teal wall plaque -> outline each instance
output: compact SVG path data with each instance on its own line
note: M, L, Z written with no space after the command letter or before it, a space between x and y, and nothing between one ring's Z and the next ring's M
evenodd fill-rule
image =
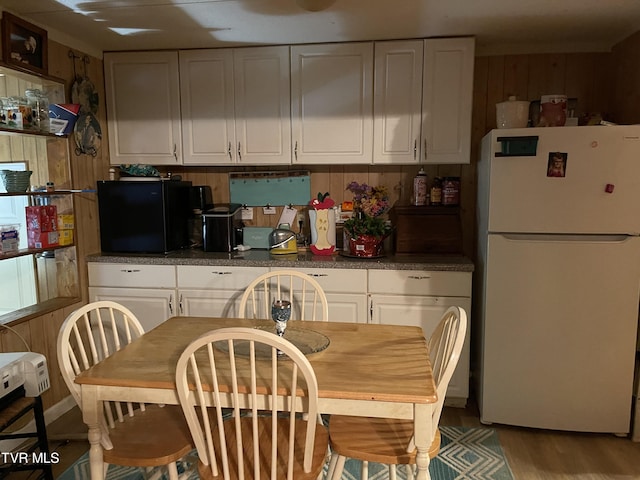
M310 175L308 171L283 171L281 172L256 172L252 173L238 172L229 174L230 190L230 202L253 207L299 205L306 205L311 201L310 184Z

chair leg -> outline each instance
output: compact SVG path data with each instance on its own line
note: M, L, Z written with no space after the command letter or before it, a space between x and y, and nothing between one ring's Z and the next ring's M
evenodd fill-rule
M362 461L361 480L368 480L368 461Z
M162 469L158 467L145 467L144 474L144 476L145 480L161 480L163 473Z
M334 471L335 471L336 465L338 459L338 455L331 453L330 456L329 464L327 472L326 479L329 480L331 479Z
M405 466L407 474L407 479L411 479L415 477L415 470L414 465L410 464L406 464Z
M397 478L396 465L392 464L390 465L389 466L389 480L397 480Z
M335 464L335 467L333 471L333 475L331 476L331 480L339 480L341 479L344 468L345 460L346 462L346 457L339 455L333 454L337 456L337 460Z
M169 464L168 463L167 467L169 475L169 480L177 480L179 479L177 467L176 462L173 462Z

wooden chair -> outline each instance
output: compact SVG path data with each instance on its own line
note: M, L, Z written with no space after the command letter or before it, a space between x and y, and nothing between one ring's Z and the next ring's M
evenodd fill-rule
M180 407L151 405L114 402L104 402L105 407L102 443L105 473L109 464L137 467L152 467L167 466L170 480L179 479L176 462L193 449L189 431ZM73 380L78 374L106 358L144 333L143 328L132 312L123 306L111 301L100 301L85 305L69 315L61 327L57 342L58 363L65 382L77 404L81 406L81 389Z
M272 333L256 329L236 327L220 329L204 334L187 347L177 363L176 382L179 399L189 426L199 456L198 471L201 479L279 479L298 480L315 479L321 474L328 449L328 433L325 427L313 421L303 420L301 414L306 413L311 418L317 417L317 381L312 366L296 346ZM224 397L233 406L233 416L226 421L221 403Z
M324 291L318 282L312 277L306 274L291 270L278 270L261 275L248 285L241 299L239 311L241 317L271 319L271 304L274 299L287 300L291 302L292 306L291 319L295 320L328 321L328 302Z
M332 455L327 479L341 479L346 457L362 460L362 479L366 480L368 473L368 462L376 462L389 465L389 480L396 480L396 465L415 466L416 450L413 440L414 424L412 420L405 420L332 415L329 426ZM431 433L432 443L429 452L430 459L438 455L440 444L440 435L438 426L448 385L456 366L463 346L467 328L467 317L464 309L457 307L450 307L445 313L429 340L429 349L434 378L437 388L437 402L434 407L432 422L433 429Z

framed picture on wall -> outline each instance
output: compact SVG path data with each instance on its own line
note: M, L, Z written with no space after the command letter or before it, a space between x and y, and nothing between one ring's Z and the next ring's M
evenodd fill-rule
M48 74L48 45L47 32L43 29L9 13L3 11L2 18L2 51L4 62L10 65L15 66L37 73L44 74Z

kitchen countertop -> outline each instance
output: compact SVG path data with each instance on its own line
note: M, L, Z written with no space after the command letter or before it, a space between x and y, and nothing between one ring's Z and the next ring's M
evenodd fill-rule
M339 254L328 256L319 256L307 251L300 251L296 254L278 255L272 255L266 250L251 250L244 252L222 253L207 252L197 249L174 251L167 254L139 254L105 253L94 254L87 257L87 262L137 264L160 265L238 266L254 267L331 268L364 269L454 271L459 272L473 272L474 266L470 259L464 256L452 254L398 255L390 255L374 259L363 259L343 256Z

